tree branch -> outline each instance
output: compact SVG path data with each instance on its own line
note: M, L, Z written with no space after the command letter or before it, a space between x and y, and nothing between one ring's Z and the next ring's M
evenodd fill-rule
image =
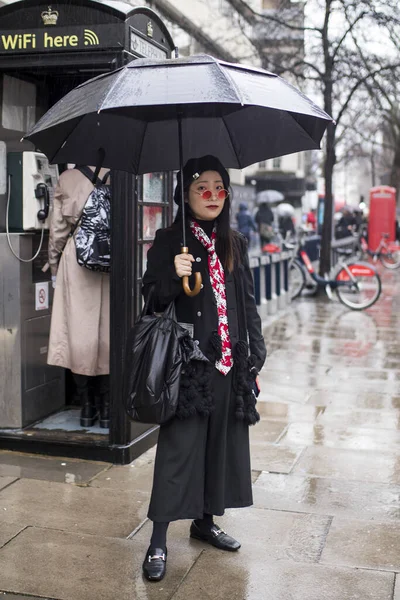
M367 12L361 12L354 21L354 22L350 24L348 28L340 39L335 48L332 54L332 60L334 61L336 57L338 52L349 33L352 32L352 31L357 23L366 16Z
M394 70L400 67L400 63L393 65L389 65L380 68L370 73L358 80L350 91L346 100L342 106L336 119L335 120L337 125L339 123L343 115L347 109L353 96L360 86L364 84L368 79L372 78L379 73L386 70Z

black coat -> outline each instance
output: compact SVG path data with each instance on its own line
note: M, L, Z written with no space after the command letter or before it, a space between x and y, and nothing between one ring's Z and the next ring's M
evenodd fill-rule
M206 363L208 371L198 378L195 371L183 374L176 418L161 426L156 457L152 495L148 516L152 521L165 522L178 519L201 519L204 513L222 515L226 508L252 505L252 495L248 425L257 423L258 415L255 406L255 399L244 373L251 364L249 353L253 355L255 365L259 370L264 363L266 351L253 294L253 283L247 256L246 242L240 234L234 234L239 236L242 260L233 273L226 275L226 288L228 311L228 320L235 366L225 377L215 369L214 362ZM204 353L209 355L208 348L218 327L217 310L209 277L207 252L199 241L187 229L187 244L195 259L192 270L202 272L203 288L195 298L184 295L181 279L175 274L174 257L181 252L181 229L175 225L168 229L158 231L153 245L148 254L148 267L143 279L145 296L153 284L160 310L175 299L178 321L193 325L194 336ZM206 380L202 393L196 394L200 380ZM239 349L246 349L245 353L235 352ZM200 416L186 418L195 414Z
M193 338L199 342L200 348L207 356L212 335L218 328L217 306L211 285L208 270L208 253L187 227L187 242L190 252L194 257L193 272L200 271L202 275L203 285L201 292L193 298L189 297L183 292L181 279L175 274L174 257L181 252L181 228L174 224L170 228L158 230L153 245L147 254L147 269L143 279L144 292L145 298L151 286L155 285L155 295L158 309L163 309L174 299L178 321L193 326ZM232 273L226 273L226 286L229 332L234 356L236 346L240 340L247 342L253 363L258 371L262 368L266 357L266 349L261 327L261 320L258 314L254 297L253 280L249 265L246 240L239 234L241 260Z

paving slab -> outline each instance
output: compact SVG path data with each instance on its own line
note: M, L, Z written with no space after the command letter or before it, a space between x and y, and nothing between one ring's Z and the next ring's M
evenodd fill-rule
M214 520L225 530L242 543L242 547L240 551L240 557L250 557L258 553L264 553L265 558L277 560L290 559L301 562L317 562L320 556L331 519L322 515L304 514L297 512L266 510L253 508L231 509L222 518L218 517ZM207 545L198 542L204 549L211 548ZM221 554L217 550L216 555Z
M304 365L310 365L311 367L321 365L328 367L331 366L333 361L329 360L322 362L319 354L308 352L299 353L293 349L287 348L281 348L278 343L277 349L270 352L267 358L267 365L270 362L277 361L289 364L294 363L304 369ZM267 347L270 348L271 343L267 340Z
M150 495L152 485L154 466L155 448L152 448L128 465L122 466L112 466L109 470L103 471L91 481L90 485L95 488L112 489L120 489L125 490L142 491Z
M329 374L322 374L314 371L314 369L309 370L304 368L302 372L279 371L264 369L261 373L261 381L268 381L268 386L275 384L289 386L297 388L299 387L315 389L318 386L331 385L332 381L332 376Z
M94 462L62 458L56 458L10 452L0 452L0 475L51 481L80 484L84 484L88 482L97 474L111 467L110 463Z
M354 367L344 369L335 367L332 371L332 375L342 382L348 382L352 386L352 381L350 380L356 379L360 381L360 383L364 382L377 381L381 383L387 381L396 381L396 371L380 369L369 369Z
M112 490L81 487L52 482L24 479L16 482L11 486L0 492L0 513L2 522L15 523L22 523L39 527L117 537L126 537L146 518L149 495L141 491L123 490Z
M318 406L329 406L332 402L336 407L339 403L345 406L352 406L352 402L354 401L354 394L345 393L328 390L312 390L307 401L307 405Z
M284 421L275 421L267 419L263 419L254 426L250 428L250 437L251 443L256 442L268 442L275 443L285 430L288 424Z
M396 579L395 590L393 600L400 600L400 578L397 574Z
M332 404L336 408L372 409L377 410L388 410L400 408L400 397L395 395L384 394L377 392L366 392L351 394L339 392L317 390L312 392L306 404L325 406Z
M301 387L290 385L282 385L270 382L267 376L265 376L261 370L260 377L260 388L261 386L260 400L262 401L287 402L285 401L301 404L305 404L309 398L310 392L309 387Z
M343 356L343 341L338 339L336 340L331 340L308 336L302 334L286 340L276 340L273 343L267 341L272 338L265 336L267 343L267 348L271 347L272 351L280 349L288 350L289 349L298 354L298 355L303 354L308 356L309 354L318 355L320 362L324 364L331 364L333 360L338 356Z
M11 476L1 476L0 479L0 490L1 490L12 484L17 481L18 478Z
M321 563L340 565L344 565L352 567L400 572L400 523L394 523L390 521L378 521L370 522L357 520L334 518L328 534L321 558Z
M22 531L25 527L24 525L15 523L8 523L0 522L0 548L1 548ZM0 519L2 516L0 513Z
M313 406L292 404L277 402L263 402L259 401L257 405L257 409L260 415L262 420L275 421L279 421L287 423L294 422L314 422L321 413L325 410L325 406Z
M332 367L332 365L327 363L324 364L317 360L315 364L306 363L299 361L297 356L290 360L289 361L287 356L278 356L276 352L275 354L268 358L263 370L266 375L272 375L276 373L286 376L303 376L305 372L317 377L321 377L327 374Z
M4 592L0 589L0 596L1 600L51 600L53 599L46 598L29 595L30 596L23 595Z
M251 479L253 484L254 484L256 480L257 480L261 473L261 471L253 470L251 472Z
M278 510L301 511L320 514L370 520L375 518L400 520L400 507L398 501L400 494L400 486L393 486L323 478L261 473L253 487L254 506Z
M383 362L382 367L386 369L399 369L400 371L400 360L394 360L394 358L388 358Z
M236 556L209 551L201 555L171 600L254 600L392 600L394 574L341 568L331 568L323 566L285 561L270 562L264 552L257 552L248 557Z
M348 367L342 371L334 372L330 373L332 379L325 378L323 382L319 383L316 387L322 390L331 390L337 388L339 381L344 391L350 388L358 391L373 392L395 395L398 393L398 381L392 380L373 379L353 377L344 378L343 374L351 372L351 368Z
M174 565L162 582L150 584L143 579L141 565L147 546L147 541L127 540L42 529L33 527L27 529L5 547L0 553L1 587L8 592L67 600L168 600L179 583L201 553L201 549L187 544L183 553L172 539L169 544L169 548L174 557Z
M396 451L400 451L400 432L389 430L343 426L335 428L324 425L306 423L293 423L289 425L285 433L280 440L283 444L295 446L298 445L302 446L321 445L326 447L356 449L361 450Z
M254 440L251 444L251 465L253 470L264 471L279 473L290 473L302 452L302 448L297 447L293 448L281 445L274 445L264 441Z
M328 406L324 412L317 417L316 422L318 425L322 425L334 428L342 427L344 424L349 427L356 427L380 429L400 430L400 410L396 409L390 410L373 410L345 409L332 406Z
M293 467L292 474L307 474L338 479L344 479L365 482L376 482L392 484L400 484L400 460L397 452L382 452L332 448L320 446L311 446L303 450L299 459Z

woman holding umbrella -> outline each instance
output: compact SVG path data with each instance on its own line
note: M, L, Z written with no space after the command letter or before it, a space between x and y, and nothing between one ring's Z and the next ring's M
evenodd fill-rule
M190 536L223 550L237 551L241 544L221 529L213 520L214 515L223 515L226 508L246 507L252 504L251 476L248 426L260 420L256 408L256 377L265 360L266 350L253 294L253 283L248 261L245 238L230 228L229 174L216 157L205 156L187 161L183 171L183 185L186 208L184 216L180 207L172 227L158 231L153 245L148 254L147 270L143 280L145 298L151 291L156 308L161 310L174 300L178 320L187 328L204 354L209 358L211 372L193 368L182 377L180 398L175 418L160 427L152 493L148 515L153 522L153 532L143 565L143 573L148 580L159 581L165 576L167 555L167 530L170 522L181 519L191 519ZM181 279L196 272L201 272L203 283L199 294L191 299L183 292ZM181 254L182 227L184 227L192 254ZM175 190L174 200L179 203L182 189L180 181Z

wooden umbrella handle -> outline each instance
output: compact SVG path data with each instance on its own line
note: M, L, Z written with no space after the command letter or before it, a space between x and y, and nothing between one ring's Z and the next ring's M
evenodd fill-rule
M200 272L197 272L194 274L195 278L195 284L193 290L190 288L189 281L189 277L187 276L182 277L182 283L184 291L187 296L192 297L198 295L201 289L202 281L202 277ZM182 253L187 255L189 251L188 247L182 247L181 252Z

